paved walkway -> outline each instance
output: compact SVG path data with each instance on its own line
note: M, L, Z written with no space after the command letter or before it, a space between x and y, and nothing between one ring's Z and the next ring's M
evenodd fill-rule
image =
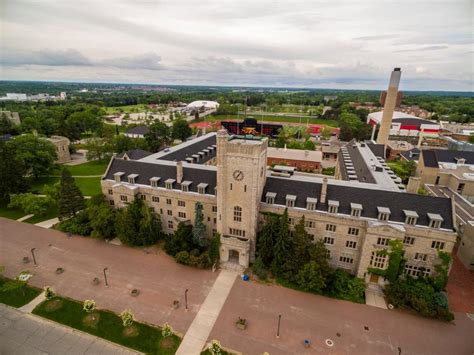
M37 223L34 225L44 228L51 228L51 227L59 222L59 220L58 218L55 218L48 220Z
M371 306L380 308L385 309L387 309L387 305L384 296L383 292L380 286L376 285L369 284L365 291L366 304Z
M4 355L17 354L23 354L27 355L36 354L48 354L57 355L72 354L111 354L139 354L135 352L96 337L55 323L30 314L23 313L20 311L0 304L0 354Z
M237 272L226 270L222 270L192 323L185 335L181 344L177 351L177 355L199 354L203 349L211 331L235 281L238 274Z
M18 219L16 220L20 222L21 222L34 216L33 214L30 214L26 215Z
M46 299L44 292L41 292L38 296L27 304L19 308L20 311L26 313L31 313L36 307L38 305Z

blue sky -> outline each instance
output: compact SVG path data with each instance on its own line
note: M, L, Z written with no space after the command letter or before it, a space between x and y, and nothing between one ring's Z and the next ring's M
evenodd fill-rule
M407 90L473 90L473 62L474 2L470 0L392 1L385 0L363 1L330 1L204 0L200 1L114 0L0 0L1 32L1 78L21 80L64 80L169 84L238 85L365 89L381 89L386 87L390 71L395 67L403 68L401 88Z

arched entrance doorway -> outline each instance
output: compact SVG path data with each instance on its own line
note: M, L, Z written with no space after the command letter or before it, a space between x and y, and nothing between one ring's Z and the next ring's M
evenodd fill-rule
M229 251L229 256L228 260L229 262L239 264L239 252L237 250L231 249Z

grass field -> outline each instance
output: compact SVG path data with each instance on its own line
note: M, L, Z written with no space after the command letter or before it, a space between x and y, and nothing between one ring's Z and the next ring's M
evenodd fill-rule
M26 215L24 212L18 209L11 209L6 206L7 205L4 205L0 206L0 217L16 220Z
M263 118L263 122L287 122L291 123L314 124L321 124L326 125L332 127L338 127L338 122L334 120L329 120L317 118L313 118L303 117L300 120L300 117L285 116L275 115L265 115ZM221 120L238 119L243 120L243 115L238 116L233 114L224 114L222 115L216 115L206 116L205 120L212 121ZM262 116L257 115L253 116L260 122L262 119Z
M28 303L35 298L40 294L41 290L32 287L27 285L24 286L15 290L7 291L2 291L1 288L5 283L12 280L0 277L0 303L6 304L13 307L19 308Z
M167 338L163 338L161 334L161 329L157 328L141 323L135 322L133 325L135 332L130 335L124 333L125 329L119 316L108 311L98 310L94 312L94 319L83 310L81 303L65 298L56 297L51 300L43 302L34 309L33 313L40 316L108 340L121 345L149 354L159 354L170 355L175 353L181 341L179 337L174 336Z
M44 221L52 219L57 217L58 215L58 210L57 206L50 208L45 214L41 215L34 215L34 216L23 221L23 222L31 224L35 224Z
M106 107L104 108L107 114L124 113L135 113L147 111L151 111L150 110L145 104L139 104L135 105L130 105L111 107Z
M109 163L109 159L105 161L90 161L86 163L78 165L70 166L65 166L70 172L72 176L82 176L99 175L103 175Z
M75 182L81 191L84 196L93 196L101 193L100 181L101 177L86 177L82 178L78 177L79 178L75 178ZM31 187L31 192L42 194L45 185L53 185L59 182L59 177L42 177L34 181Z

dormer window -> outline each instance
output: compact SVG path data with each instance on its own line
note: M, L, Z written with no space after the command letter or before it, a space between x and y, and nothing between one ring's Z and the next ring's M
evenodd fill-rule
M353 203L350 204L351 208L351 216L356 217L360 217L363 208L361 204Z
M338 213L339 203L339 201L332 200L328 200L328 212L330 213L334 213L334 214Z
M191 185L192 181L183 181L181 184L181 190L184 192L188 192L189 190L189 186Z
M209 184L204 183L200 183L200 185L199 183L197 187L198 189L198 193L200 194L204 194L206 193L206 189L208 185Z
M317 200L317 198L313 198L309 197L306 200L306 209L309 210L316 210Z
M167 189L171 189L169 190L173 189L173 185L175 181L174 179L167 179L165 182L165 188Z
M151 187L153 187L157 188L160 180L160 177L153 177L150 179L150 183Z
M139 175L137 174L132 174L128 175L127 179L129 184L135 184L136 180Z
M286 195L286 207L293 207L295 206L296 196L294 195Z
M460 158L456 157L455 160L456 160L456 164L459 165L464 165L466 161L466 159L464 158Z
M120 183L121 181L121 177L126 173L122 172L118 172L114 174L114 178L115 182Z
M429 227L432 228L436 228L436 229L440 228L442 223L444 220L442 216L438 214L427 213L427 215L429 219Z
M409 225L416 225L417 220L419 216L418 216L417 212L408 210L403 210L403 211L405 215L405 223Z
M269 204L274 204L275 202L276 193L271 192L267 192L265 198L266 196L266 203Z
M377 207L378 213L378 219L381 221L388 221L391 213L390 209L385 207Z

